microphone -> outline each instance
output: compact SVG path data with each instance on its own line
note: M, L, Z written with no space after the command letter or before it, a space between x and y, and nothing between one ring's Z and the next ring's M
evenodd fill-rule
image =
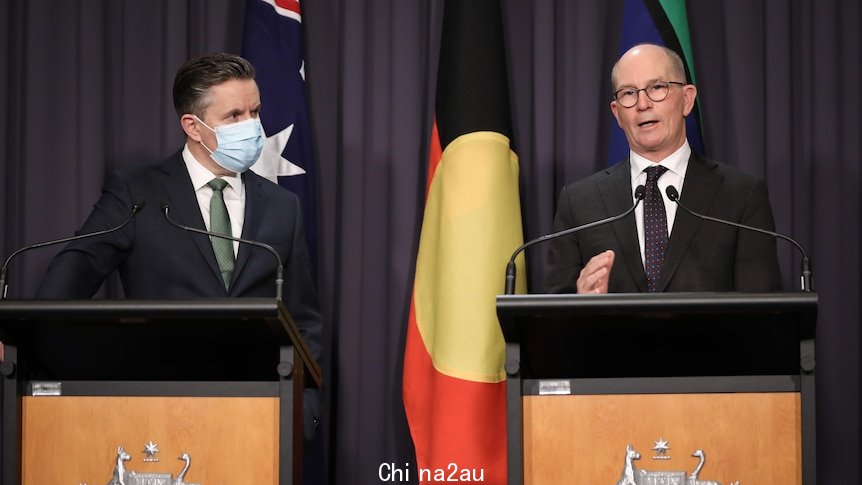
M93 237L110 233L121 229L131 222L135 215L141 211L145 204L144 199L134 201L129 217L119 225L112 228L74 236L38 243L21 248L14 252L8 257L0 270L0 300L6 299L7 289L7 280L8 266L12 259L22 253L30 250L67 242Z
M283 273L283 264L280 256L274 248L270 245L262 242L240 238L212 232L180 224L171 219L167 202L162 201L160 205L163 214L168 223L180 229L214 237L235 241L263 248L270 252L275 258L277 262L276 275L276 301L282 301Z
M635 202L633 206L621 214L571 228L548 234L541 236L526 243L519 247L512 255L507 265L505 279L505 295L513 295L515 287L516 273L515 259L519 253L531 245L591 228L616 221L625 217L635 210L638 205L645 197L645 185L638 185L634 193Z
M772 236L778 238L786 240L796 246L802 254L801 287L802 291L807 292L812 292L811 283L812 273L810 267L810 260L805 250L798 242L791 238L782 234L775 232L713 217L697 213L689 209L680 202L680 195L675 187L671 185L667 187L666 192L668 199L676 203L681 208L693 216L703 219Z

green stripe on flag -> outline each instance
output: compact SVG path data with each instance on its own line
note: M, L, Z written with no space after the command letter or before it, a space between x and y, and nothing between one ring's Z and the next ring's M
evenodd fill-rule
M680 44L691 78L690 83L696 84L692 50L686 8L684 0L658 0L661 5L675 32Z

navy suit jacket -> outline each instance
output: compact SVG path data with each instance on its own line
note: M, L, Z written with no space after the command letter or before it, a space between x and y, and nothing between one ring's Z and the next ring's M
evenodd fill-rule
M144 200L145 206L128 226L117 232L70 243L53 259L37 292L36 298L89 298L96 292L105 278L115 270L119 271L126 297L137 299L182 299L248 297L274 298L276 260L267 250L240 243L229 290L225 289L209 237L176 228L168 223L160 209L162 201L169 205L171 218L184 225L205 229L203 218L180 151L160 164L136 167L111 173L105 181L100 199L78 233L86 233L116 226L128 217L134 202ZM284 301L315 358L320 359L322 320L314 285L297 195L249 171L242 175L246 192L245 213L242 237L267 243L274 247L284 262Z
M781 289L775 238L697 218L678 208L656 291L679 292L740 291L753 292L777 291ZM641 256L634 213L622 220L553 240L550 247L545 282L546 290L555 293L574 293L580 271L593 256L611 248L616 255L609 282L609 292L647 292L647 283ZM774 219L765 183L726 165L693 154L690 158L681 195L681 202L694 212L773 231ZM622 213L634 204L631 186L630 161L625 161L563 188L560 195L554 225L555 231L577 226Z

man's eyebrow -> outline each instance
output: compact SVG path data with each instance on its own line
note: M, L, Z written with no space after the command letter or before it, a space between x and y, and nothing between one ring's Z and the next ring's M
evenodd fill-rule
M653 78L649 80L646 83L645 87L653 84L657 82L668 82L661 78ZM638 87L632 84L620 84L615 91L619 91L621 89L633 88L637 88Z

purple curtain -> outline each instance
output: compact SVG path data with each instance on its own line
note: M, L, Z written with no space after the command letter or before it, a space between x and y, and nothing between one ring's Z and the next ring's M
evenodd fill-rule
M326 431L330 483L378 483L379 464L412 462L412 449L400 397L401 362L409 297L424 194L427 149L442 0L384 1L311 0L303 2L307 55L306 69L318 171L319 289L327 322ZM774 2L731 0L720 2L691 2L688 6L707 154L767 180L779 230L794 236L811 251L820 299L817 375L818 475L823 483L856 483L860 472L860 255L862 116L859 90L862 16L857 0ZM244 0L97 1L9 0L0 7L0 256L28 243L70 235L90 212L107 169L160 160L183 141L169 96L174 72L189 55L216 50L240 52ZM516 151L520 154L525 238L549 231L560 187L605 166L609 122L609 70L616 57L622 1L504 1ZM15 260L11 269L10 296L30 298L54 250L42 250ZM799 257L780 244L785 289L798 289ZM530 290L540 292L545 250L538 247L528 255ZM103 293L118 293L112 281Z
M691 2L687 4L704 126L706 155L767 180L778 231L792 235L807 248L813 261L820 300L817 335L817 384L818 474L823 483L838 483L859 476L860 288L860 180L859 156L862 146L859 83L862 43L859 32L862 16L858 2L837 0L776 3L731 0L720 2ZM550 231L556 199L561 186L604 167L611 86L608 74L617 54L622 2L520 2L508 0L509 41L516 142L521 161L527 239ZM799 289L800 259L795 250L779 242L784 289ZM540 291L545 252L541 248L527 256L532 291Z

